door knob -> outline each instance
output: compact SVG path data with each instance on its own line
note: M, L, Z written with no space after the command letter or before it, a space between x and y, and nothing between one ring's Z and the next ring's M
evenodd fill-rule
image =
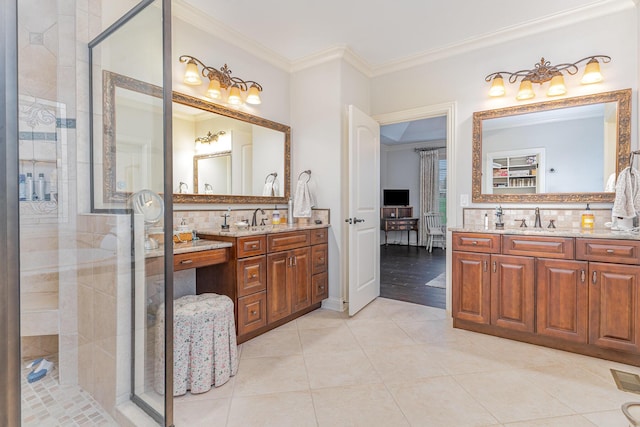
M351 224L353 223L351 218L347 218L349 219L345 219L345 223L346 222L350 224Z
M359 219L355 217L354 216L353 221L354 223L365 222L365 219Z

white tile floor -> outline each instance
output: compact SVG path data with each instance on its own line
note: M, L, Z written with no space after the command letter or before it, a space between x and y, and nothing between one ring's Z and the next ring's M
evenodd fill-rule
M175 399L175 426L367 426L426 426L449 427L476 426L549 426L566 427L579 426L624 427L629 424L619 409L623 402L640 400L640 396L618 391L608 369L613 368L640 374L639 368L455 329L444 310L379 298L354 317L327 310L318 310L243 344L241 348L239 374L223 386L200 395L185 395Z

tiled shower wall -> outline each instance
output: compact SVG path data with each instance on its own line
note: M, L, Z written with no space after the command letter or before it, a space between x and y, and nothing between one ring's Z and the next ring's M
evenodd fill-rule
M114 406L129 398L131 365L131 289L132 284L131 263L130 215L79 215L78 220L78 314L78 384L98 401L106 411L114 415Z

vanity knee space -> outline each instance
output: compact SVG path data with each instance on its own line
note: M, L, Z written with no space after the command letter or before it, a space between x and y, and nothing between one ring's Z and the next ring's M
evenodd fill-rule
M452 311L455 327L481 332L638 365L637 356L640 350L640 241L621 239L521 235L513 234L453 232Z

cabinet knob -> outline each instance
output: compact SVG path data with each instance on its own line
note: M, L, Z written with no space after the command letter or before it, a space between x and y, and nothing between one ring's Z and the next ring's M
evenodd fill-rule
M614 250L612 249L607 249L606 252L610 254L614 253Z
M180 261L180 264L184 265L185 264L189 264L193 263L193 260L191 259L188 259Z
M318 259L320 261L318 262L322 262L321 263L325 261L326 260L322 257Z
M251 249L255 249L259 246L257 244L253 244L249 247L251 247Z
M324 285L323 285L319 287L320 290L324 290L325 286L324 288Z
M250 275L250 279L253 279L257 277L257 276L255 273Z
M594 285L597 284L597 271L594 271L592 275L592 282Z
M257 311L255 310L253 310L249 313L252 315L256 315L257 313Z
M478 245L478 242L477 241L473 241L471 244L475 246L476 245Z

